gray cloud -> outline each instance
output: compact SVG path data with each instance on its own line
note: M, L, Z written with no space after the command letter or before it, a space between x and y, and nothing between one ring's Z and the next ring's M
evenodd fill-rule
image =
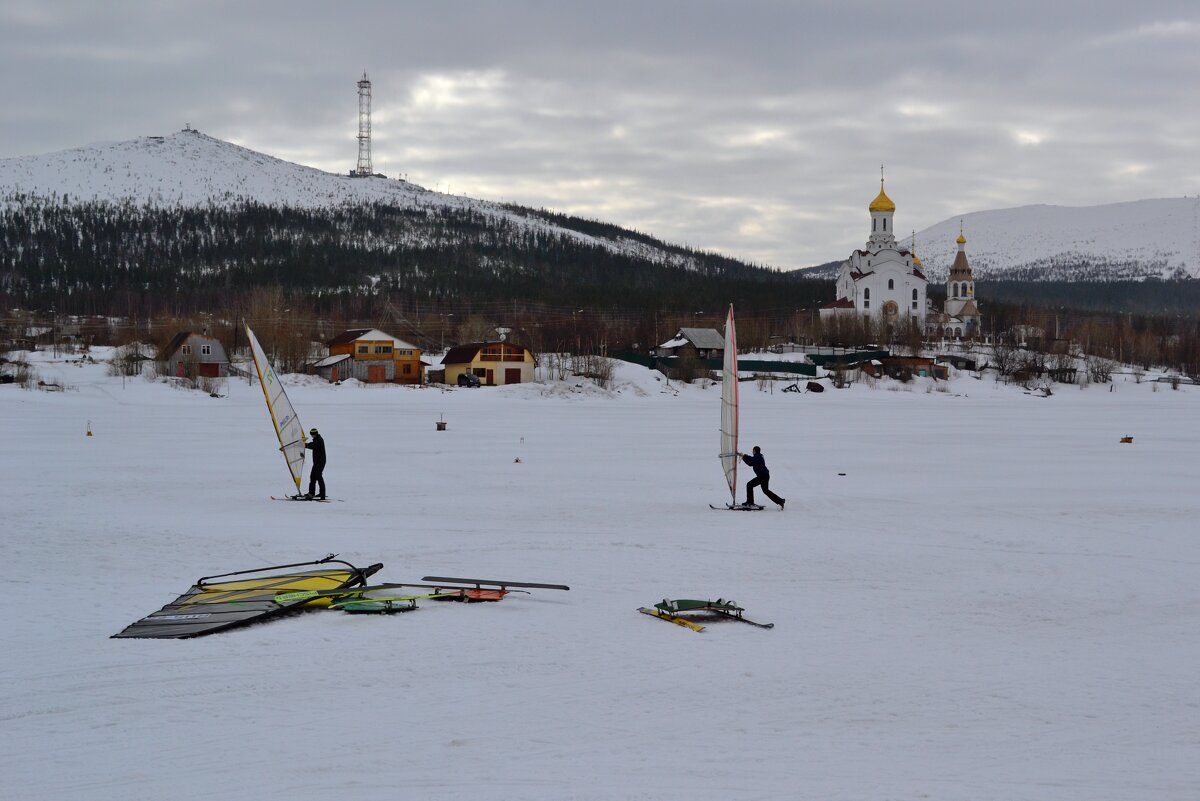
M877 190L878 165L885 162L899 230L923 229L947 217L976 210L1041 202L1078 205L1197 193L1200 188L1200 116L1190 95L1200 73L1200 13L1191 3L1013 2L1003 4L822 2L604 2L305 3L7 2L0 8L0 157L43 152L99 141L168 132L189 123L209 134L301 163L343 173L356 162L356 81L365 68L374 82L375 169L455 193L520 202L609 220L672 240L790 269L843 257L866 237L866 206Z

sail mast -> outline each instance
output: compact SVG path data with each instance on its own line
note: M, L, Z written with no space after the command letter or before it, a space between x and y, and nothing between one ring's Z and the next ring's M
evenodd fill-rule
M301 486L305 454L305 440L304 431L293 407L267 358L264 350L249 326L245 324L248 340L268 410L280 444L280 450L284 457L298 494Z
M738 409L738 383L737 354L733 307L730 303L725 329L722 385L720 443L720 459L731 494L731 503L736 504L737 487L738 441L739 416Z

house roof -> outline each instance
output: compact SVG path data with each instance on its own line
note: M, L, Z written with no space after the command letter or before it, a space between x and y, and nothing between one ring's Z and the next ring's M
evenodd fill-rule
M165 358L168 358L176 352L191 335L192 331L181 331L174 335L164 348L163 352Z
M681 328L675 338L683 338L692 343L697 349L724 349L724 340L720 332L711 328Z
M313 368L323 368L333 366L345 360L351 359L350 354L341 354L338 355L326 357L313 364Z
M855 309L854 303L850 299L843 297L825 304L820 307L822 309L839 309L843 308L850 309Z
M350 329L336 336L327 342L327 346L352 343L361 340L369 340L373 341L386 340L392 340L394 349L420 350L417 346L395 337L378 329Z

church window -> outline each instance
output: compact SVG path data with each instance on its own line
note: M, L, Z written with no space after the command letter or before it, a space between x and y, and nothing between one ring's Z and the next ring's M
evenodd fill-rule
M915 287L912 291L912 300L914 301L914 305L918 300L918 291Z
M968 284L967 286L967 290L966 291L967 297L971 297L973 294L973 285Z
M912 308L915 312L918 308L918 301L913 299L912 304Z
M888 230L887 229L887 220L888 219L884 218L882 220L883 226L882 226L884 231Z
M869 300L870 296L870 291L869 287L865 288L864 289L864 300Z
M955 336L960 338L962 335L962 329L960 328L956 328L955 331Z
M872 230L874 233L877 229L877 225L878 221L877 219L873 219L872 224Z
M890 290L894 290L894 279L889 279L888 282L888 289Z
M958 288L958 283L952 284L952 288L951 297L957 297L959 289Z

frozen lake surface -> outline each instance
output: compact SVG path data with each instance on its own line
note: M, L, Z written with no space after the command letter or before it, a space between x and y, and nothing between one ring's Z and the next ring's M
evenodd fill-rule
M258 386L230 379L221 398L107 374L104 366L38 362L39 375L68 385L62 393L0 386L0 484L4 489L4 640L9 652L0 666L3 784L18 797L89 801L215 797L402 799L997 799L1196 799L1200 781L1199 643L1200 389L1124 381L1109 386L1058 387L1051 398L961 375L943 393L920 381L798 395L742 383L742 450L761 444L787 510L732 514L707 508L729 499L717 459L719 388L669 385L644 369L622 364L614 392L575 382L474 389L374 387L291 378L288 391L305 427L319 427L328 445L329 505L271 502L290 488ZM408 615L368 616L321 610L184 642L108 638L175 597L202 575L319 558L332 551L359 565L383 561L379 581L417 581L430 574L570 584L571 591L511 595L499 604L426 603ZM717 621L698 634L634 612L665 598L733 598L774 630Z

